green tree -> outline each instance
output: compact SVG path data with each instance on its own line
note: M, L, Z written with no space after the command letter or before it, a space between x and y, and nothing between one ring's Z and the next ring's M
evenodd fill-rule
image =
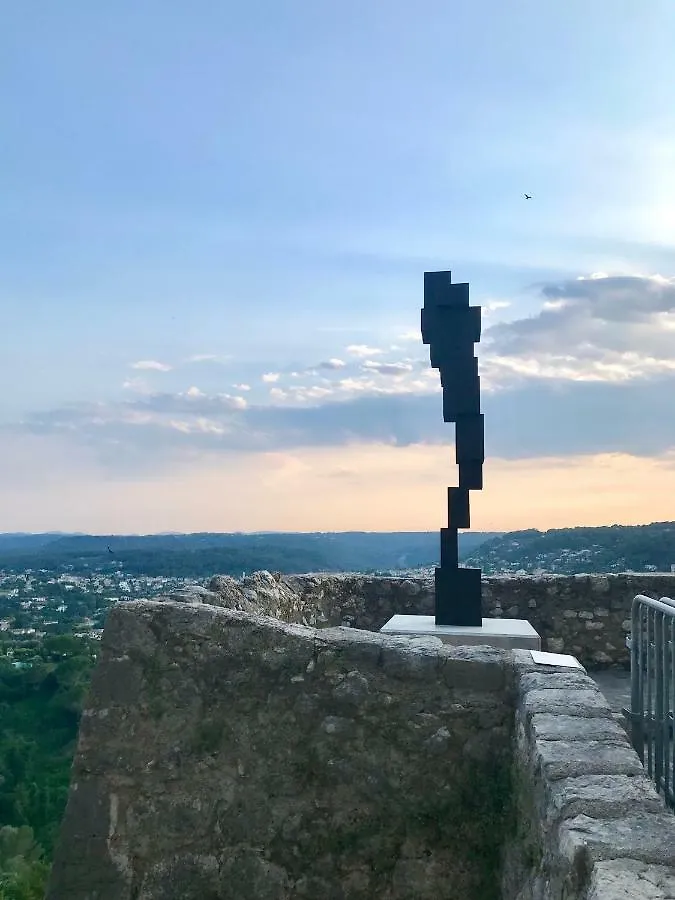
M42 900L45 893L49 869L49 865L44 858L44 851L35 841L32 829L26 826L20 827L5 826L0 829L0 900Z

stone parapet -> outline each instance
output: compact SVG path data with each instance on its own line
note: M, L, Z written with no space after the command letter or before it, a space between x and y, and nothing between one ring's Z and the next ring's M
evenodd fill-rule
M526 651L513 651L516 701L513 773L516 831L504 849L502 900L668 900L675 895L675 819L644 774L644 770L624 731L613 720L609 707L592 680L582 672L535 666Z
M653 597L675 596L675 574L634 574L523 577L522 576L487 577L483 579L483 616L527 619L542 638L542 649L576 656L589 670L617 666L629 667L629 654L624 641L630 630L631 602L638 593ZM433 581L429 579L324 574L289 576L274 576L266 572L258 572L241 580L219 575L212 579L208 590L198 587L172 595L174 599L193 599L201 592L203 602L270 615L286 621L308 624L317 627L348 625L358 629L377 631L395 614L433 615Z

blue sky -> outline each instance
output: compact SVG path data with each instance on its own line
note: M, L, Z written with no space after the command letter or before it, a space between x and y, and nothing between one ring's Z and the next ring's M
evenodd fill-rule
M424 270L451 269L485 311L479 356L484 383L488 461L484 494L476 500L475 527L501 528L673 518L663 499L674 485L675 426L668 412L675 376L675 111L673 107L675 8L670 0L580 3L313 2L51 4L26 1L4 12L0 45L0 373L3 385L0 529L125 531L373 528L377 530L441 527L445 485L456 483L451 428L441 422L440 396L418 333ZM560 488L572 466L578 490Z

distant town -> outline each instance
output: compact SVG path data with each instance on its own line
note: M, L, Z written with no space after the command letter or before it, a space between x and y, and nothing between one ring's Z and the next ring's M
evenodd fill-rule
M136 600L149 599L172 591L194 581L190 579L159 576L130 576L120 572L112 574L83 576L72 574L56 574L44 569L37 571L29 569L20 574L0 574L0 639L33 640L52 634L73 634L77 636L100 639L107 613L110 607L120 600Z

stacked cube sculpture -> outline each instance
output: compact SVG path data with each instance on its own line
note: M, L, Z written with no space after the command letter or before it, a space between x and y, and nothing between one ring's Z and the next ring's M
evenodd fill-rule
M452 284L450 271L424 272L424 304L421 317L423 343L430 345L431 367L439 369L443 395L443 420L456 423L455 443L457 463L459 467L459 487L448 487L448 528L441 528L440 566L435 569L435 625L481 626L481 569L458 567L458 529L470 529L469 491L483 489L482 470L484 459L484 420L480 410L480 383L477 360L474 355L474 344L480 341L481 325L481 307L469 305L469 283Z

